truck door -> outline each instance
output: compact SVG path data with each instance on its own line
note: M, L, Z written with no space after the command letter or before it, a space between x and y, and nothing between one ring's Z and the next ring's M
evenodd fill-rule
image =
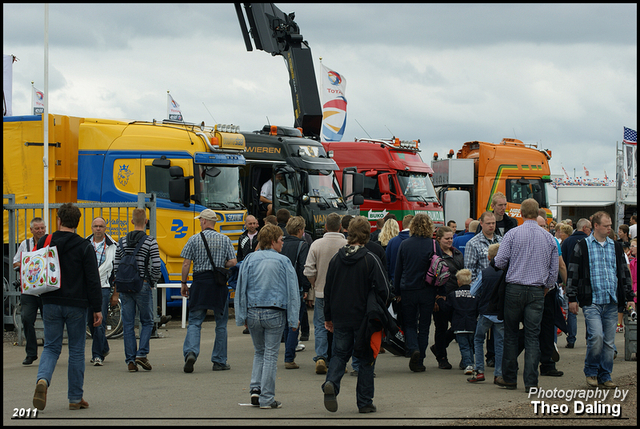
M364 189L363 191L364 203L360 214L366 217L369 221L374 222L383 217L390 211L393 204L397 199L397 188L392 174L387 171L379 170L364 170Z
M272 182L273 186L272 194L273 196L273 207L274 215L276 211L282 208L288 209L292 216L298 214L298 204L301 193L301 189L300 185L301 181L300 174L289 167L275 169L275 174Z
M171 276L171 280L177 280L181 269L182 259L176 256L172 257L166 255L180 255L182 249L192 235L199 232L196 226L194 201L188 200L184 202L171 202L169 194L169 182L174 179L171 175L171 168L180 168L185 178L193 175L193 160L189 158L166 158L161 163L159 157L142 159L143 181L143 190L147 193L156 193L157 199L156 222L156 236L162 259L166 259L167 270ZM195 193L193 187L194 180L186 180L189 184L189 196Z

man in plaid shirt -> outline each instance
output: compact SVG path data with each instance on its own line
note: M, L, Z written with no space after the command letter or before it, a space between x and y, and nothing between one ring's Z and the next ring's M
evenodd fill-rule
M598 211L592 218L593 229L592 234L577 243L574 248L568 267L567 294L569 302L569 311L574 314L578 314L578 306L582 307L587 329L587 348L584 371L587 383L590 387L617 388L611 377L613 366L615 332L617 321L617 315L626 301L626 305L635 309L629 271L624 256L621 244L607 237L613 224L610 215L603 211Z
M496 228L496 219L493 212L487 211L481 215L479 220L481 229L476 235L467 242L464 253L464 267L470 270L472 274L472 284L480 272L489 266L488 251L489 246L493 244L500 243L502 237L494 233Z
M210 209L205 209L195 218L200 220L202 234L197 234L191 237L183 249L181 255L184 259L182 269L181 296L189 296L189 324L183 347L183 352L185 360L184 372L191 373L200 351L200 331L208 309L213 309L216 323L216 335L211 358L213 365L212 370L217 371L231 369L227 362L227 350L228 292L227 287L216 284L213 272L214 268L231 268L237 264L235 252L231 241L228 237L214 230L217 219L216 213ZM188 274L193 261L193 282L190 290L187 286ZM203 238L206 240L214 267L211 264Z

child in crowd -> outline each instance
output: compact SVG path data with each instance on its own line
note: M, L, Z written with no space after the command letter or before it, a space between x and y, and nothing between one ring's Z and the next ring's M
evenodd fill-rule
M471 271L467 269L461 269L456 274L458 288L450 292L447 296L443 304L447 307L453 309L451 326L459 346L466 375L473 375L474 367L474 337L478 315L476 298L470 292L470 285L472 277Z
M494 288L498 286L503 271L490 266L479 274L474 283L471 287L470 292L478 301L478 311L479 315L476 330L474 337L475 365L475 375L466 381L472 383L485 381L484 368L484 354L483 356L484 343L487 332L492 332L494 341L495 357L494 382L496 378L502 376L502 363L504 328L504 322L496 317L498 313L497 309L491 309L491 300ZM500 244L496 243L489 246L488 251L488 258L490 262L497 254Z

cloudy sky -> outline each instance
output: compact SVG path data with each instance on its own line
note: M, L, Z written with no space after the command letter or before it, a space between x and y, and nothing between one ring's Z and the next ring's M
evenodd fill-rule
M571 174L582 175L584 165L594 177L614 176L616 142L622 142L623 125L637 130L637 4L321 4L275 3L285 13L294 12L302 34L312 49L317 74L321 62L347 78L348 121L344 140L359 137L421 139L422 158L429 164L434 151L443 156L451 149L457 150L465 141L478 140L497 143L505 136L553 150L552 174L562 174L562 166ZM49 112L75 116L142 120L165 119L167 89L179 104L186 121L237 124L244 130L255 130L267 123L292 126L293 112L285 60L260 51L247 52L233 5L229 4L50 4L49 9ZM3 4L3 53L18 57L13 69L13 115L29 113L31 84L44 91L44 4Z

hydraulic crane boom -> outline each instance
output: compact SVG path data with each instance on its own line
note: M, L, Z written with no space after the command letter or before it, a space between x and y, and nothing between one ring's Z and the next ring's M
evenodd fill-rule
M301 127L305 136L319 139L322 122L322 109L318 92L311 53L308 43L304 41L298 26L294 21L295 13L285 14L272 3L243 3L249 25L249 30L240 3L234 3L247 49L252 52L251 38L253 38L256 48L272 54L273 56L280 55L284 57L289 71L291 91L295 118L293 127Z

